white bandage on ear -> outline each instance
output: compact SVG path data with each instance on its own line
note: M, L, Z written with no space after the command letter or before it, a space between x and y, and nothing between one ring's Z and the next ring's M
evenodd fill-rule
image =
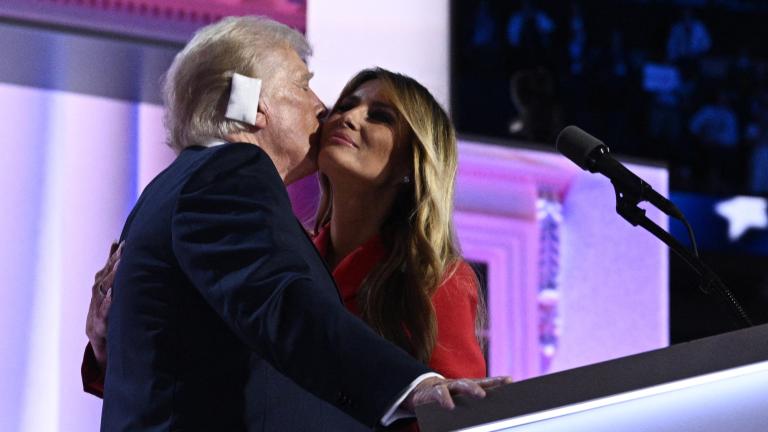
M255 126L259 99L262 83L261 79L253 78L236 73L232 76L231 90L225 117L229 119L246 123Z

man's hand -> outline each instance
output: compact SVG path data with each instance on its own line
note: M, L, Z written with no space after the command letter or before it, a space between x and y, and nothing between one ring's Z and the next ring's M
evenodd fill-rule
M92 347L96 359L102 371L106 368L106 349L107 319L112 299L112 287L115 275L121 256L123 245L113 242L110 248L110 253L107 261L103 268L96 273L86 323L86 334Z
M458 395L468 395L477 398L483 398L486 394L485 390L489 389L513 382L511 377L501 376L503 377L496 377L477 379L445 379L437 377L430 377L420 382L411 392L402 403L401 407L414 413L415 406L431 403L439 403L444 409L453 409L455 405L451 396Z

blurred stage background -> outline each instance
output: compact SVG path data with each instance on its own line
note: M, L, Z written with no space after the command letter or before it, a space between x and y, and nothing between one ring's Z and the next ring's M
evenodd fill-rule
M768 290L768 238L765 194L768 189L768 52L762 44L768 9L761 1L647 0L520 1L441 0L407 1L297 0L2 0L0 6L0 138L5 151L0 161L0 181L9 186L0 222L0 431L97 431L101 401L81 391L79 371L91 282L142 187L174 157L164 145L159 87L163 72L194 30L225 15L265 14L304 31L316 50L309 67L316 72L312 88L330 105L348 78L362 68L377 65L418 78L451 112L461 136L456 221L464 252L485 281L489 307L488 354L491 374L509 373L519 379L626 355L735 328L726 308L697 291L695 277L654 238L615 215L613 189L605 178L583 172L553 151L553 137L562 125L575 124L600 137L659 192L670 195L692 222L704 256L760 323L765 321ZM312 178L291 189L300 215L312 213ZM651 209L650 216L685 242L684 229Z

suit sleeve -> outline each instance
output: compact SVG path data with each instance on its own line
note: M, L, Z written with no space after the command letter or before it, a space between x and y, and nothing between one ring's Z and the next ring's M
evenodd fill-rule
M246 344L281 372L315 395L335 405L364 424L374 426L400 393L414 378L430 370L412 359L403 351L375 335L365 324L345 310L329 275L325 270L319 280L313 280L308 259L319 259L313 248L311 258L300 252L310 243L292 213L285 189L269 158L257 146L229 145L195 173L183 188L172 221L172 239L174 252L182 269L198 291L235 334Z
M438 328L436 345L429 363L430 367L447 378L478 378L486 376L486 363L476 335L475 325L477 317L478 305L478 283L474 272L468 264L462 261L452 276L444 281L432 297Z

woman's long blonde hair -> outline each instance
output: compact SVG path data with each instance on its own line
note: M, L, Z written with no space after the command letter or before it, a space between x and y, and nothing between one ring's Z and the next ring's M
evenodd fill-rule
M382 336L405 349L422 362L428 362L436 342L437 326L431 297L439 286L455 269L460 256L452 221L454 188L457 165L457 148L455 132L447 114L426 88L411 78L379 68L362 70L347 83L337 101L342 101L364 83L373 80L382 82L385 94L397 112L400 120L408 131L404 134L412 154L410 182L404 184L379 232L389 253L365 279L358 293L358 304L363 319ZM332 211L332 190L328 178L320 174L321 195L316 221L316 230L330 222Z

